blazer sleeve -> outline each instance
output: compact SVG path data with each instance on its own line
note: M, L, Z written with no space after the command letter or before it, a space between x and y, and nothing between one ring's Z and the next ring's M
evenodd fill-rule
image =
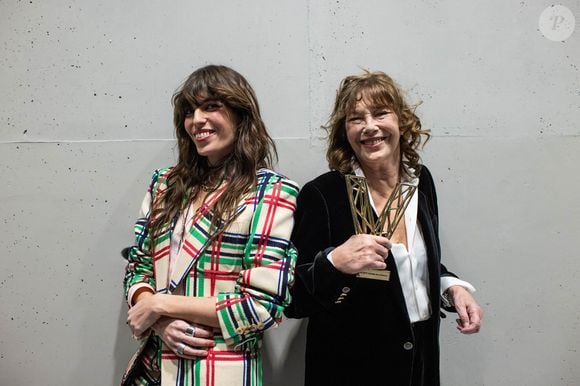
M436 246L438 250L439 256L441 256L441 249L439 237L439 228L437 196L435 186L432 175L427 167L423 166L422 165L420 179L420 188L426 196L430 215L430 218L435 235ZM440 277L457 277L456 275L448 270L445 265L439 262L440 268ZM448 303L447 299L440 297L441 307L445 310L451 312L456 312L455 308Z
M439 235L438 204L435 186L432 175L426 166L422 166L420 178L421 186L422 190L426 196L429 209L431 223L434 230L436 243L439 254L441 256L441 249ZM451 276L456 277L456 275L448 271L445 266L441 263L441 276Z
M298 198L296 216L296 223L292 235L292 240L298 251L298 259L296 269L296 278L291 289L292 295L292 302L285 312L286 317L297 318L307 317L323 310L330 310L343 306L346 294L356 285L356 276L344 274L337 270L328 259L327 255L334 249L332 234L330 212L334 208L329 208L325 197L314 184L308 183L303 187Z
M129 248L127 256L128 263L126 267L124 282L125 297L130 305L131 301L129 297L131 287L136 286L148 286L155 290L155 283L153 265L153 260L149 252L151 240L149 236L148 227L149 218L153 201L159 187L160 176L168 169L163 170L155 170L141 206L139 217L136 222L134 227L135 235L135 244Z
M250 225L250 235L244 249L243 268L240 272L233 292L224 292L217 295L216 309L222 333L227 344L245 348L251 348L260 342L259 338L265 329L276 326L280 323L283 311L290 301L289 285L293 278L293 272L296 260L296 253L290 241L290 236L294 222L293 217L296 206L296 198L298 194L298 186L293 182L272 174L266 183L259 183L256 195L253 199L253 215Z

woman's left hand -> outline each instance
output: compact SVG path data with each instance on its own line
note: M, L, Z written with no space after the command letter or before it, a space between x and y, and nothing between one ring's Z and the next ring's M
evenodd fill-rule
M132 307L128 311L127 323L131 329L134 336L138 338L144 335L155 322L160 318L161 314L159 310L160 303L162 300L163 294L154 294L156 295L146 296L141 299Z
M458 314L457 325L458 323L457 329L464 334L471 334L479 332L483 315L482 310L469 291L463 287L458 285L454 285L447 289L453 304Z
M191 323L178 319L162 317L151 327L158 336L162 339L166 346L178 356L188 359L194 359L197 357L207 357L209 349L214 347L215 343L213 339L213 328L199 324Z

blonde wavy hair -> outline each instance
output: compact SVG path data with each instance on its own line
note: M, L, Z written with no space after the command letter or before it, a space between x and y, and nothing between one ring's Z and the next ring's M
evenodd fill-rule
M411 176L410 168L414 170L414 175L418 175L420 171L420 157L418 153L419 148L427 142L430 137L430 131L422 128L420 120L415 113L417 105L410 105L406 100L403 92L399 86L393 79L383 72L372 72L365 70L364 74L349 76L343 79L337 91L334 107L329 120L325 128L327 132L328 147L326 156L330 169L339 171L344 174L353 173L353 167L358 161L346 137L346 116L355 109L357 102L364 100L375 106L385 106L395 113L397 117L401 134L400 142L401 154L401 175Z

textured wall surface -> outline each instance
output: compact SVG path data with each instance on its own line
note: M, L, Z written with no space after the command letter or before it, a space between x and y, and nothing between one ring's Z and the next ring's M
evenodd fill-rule
M579 251L580 205L577 197L580 185L576 169L580 162L580 33L576 31L563 42L546 39L539 29L540 14L553 3L546 1L383 1L306 0L166 1L0 0L0 170L4 176L0 205L0 385L115 385L136 346L125 324L125 307L121 288L124 265L118 251L132 242L132 226L152 170L173 164L175 156L170 96L193 69L208 63L228 64L246 76L258 94L264 118L279 147L279 169L302 184L326 169L320 126L326 121L339 80L364 68L386 71L399 81L414 102L423 101L418 113L434 135L422 155L438 182L442 241L446 265L478 288L477 298L485 309L484 330L477 336L460 336L452 316L442 322L442 381L446 385L580 385ZM302 378L304 323L289 321L267 335L265 372L267 385L299 385ZM580 2L568 0L563 3L580 20ZM364 324L344 333L364 335Z

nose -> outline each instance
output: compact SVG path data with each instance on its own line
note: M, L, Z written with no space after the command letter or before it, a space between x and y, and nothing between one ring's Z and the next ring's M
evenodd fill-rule
M205 112L201 109L200 108L196 108L193 113L193 120L194 126L198 127L202 127L207 121L207 116Z
M365 125L363 129L363 134L366 135L371 135L377 132L378 130L377 124L373 118L369 116L367 116L365 120Z

